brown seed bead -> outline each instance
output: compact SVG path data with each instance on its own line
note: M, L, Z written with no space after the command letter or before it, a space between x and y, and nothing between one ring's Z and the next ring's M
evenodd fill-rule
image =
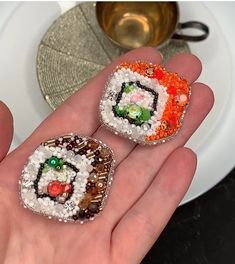
M95 168L96 171L99 172L103 172L105 169L105 165L101 163L99 164L97 164Z
M95 187L93 186L89 188L88 192L92 195L97 195L98 193L98 189Z
M108 158L110 156L110 152L108 148L103 148L100 150L100 154L101 158Z
M99 191L104 190L105 189L105 185L104 181L100 180L96 182L96 186Z
M79 205L80 209L86 209L90 203L92 199L92 196L90 194L86 194L82 200L80 201Z
M99 147L99 144L92 140L88 140L87 145L92 151L93 151Z
M64 198L68 198L69 194L67 193L63 193L62 195Z
M161 128L164 130L166 130L168 127L168 122L164 120L163 120L161 124Z
M89 179L90 181L94 183L97 182L98 178L98 177L94 172L90 174Z
M148 68L146 71L146 74L149 76L153 75L153 72L154 68L150 67L152 68Z
M86 154L86 150L85 149L81 149L76 153L80 155L85 155Z
M93 213L97 213L99 211L99 207L97 203L92 203L88 206L88 210Z

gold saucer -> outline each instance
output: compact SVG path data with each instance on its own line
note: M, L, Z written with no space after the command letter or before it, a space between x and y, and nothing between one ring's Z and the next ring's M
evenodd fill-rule
M113 60L125 52L112 43L104 34L97 21L95 11L95 3L90 2L88 3L82 3L71 9L59 17L51 26L45 34L39 45L37 57L37 74L40 87L44 97L52 109L56 109L58 106L99 72L108 64ZM168 58L177 53L190 52L187 42L171 40L167 45L160 49L164 57L164 63Z

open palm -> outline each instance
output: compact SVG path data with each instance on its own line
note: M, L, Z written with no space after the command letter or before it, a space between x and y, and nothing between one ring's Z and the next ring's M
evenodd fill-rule
M196 156L191 150L182 147L197 128L208 113L213 103L213 95L211 91L206 85L199 83L193 83L199 77L201 70L201 63L195 56L188 54L177 55L170 60L166 67L170 71L176 72L192 83L192 94L190 106L186 115L183 127L180 132L174 140L159 146L145 147L136 145L107 131L99 122L98 106L102 91L108 76L120 61L131 61L142 60L148 62L161 63L161 55L154 48L143 48L129 52L111 64L77 93L71 97L42 123L26 141L13 152L6 156L12 138L12 118L10 112L4 104L0 103L0 156L1 160L0 169L0 263L21 264L61 263L98 264L124 264L139 263L158 237L190 185L196 166ZM113 149L116 157L116 170L110 194L103 212L93 222L88 222L83 225L69 223L65 224L36 215L20 206L18 191L18 182L22 168L28 157L40 143L51 137L65 134L68 132L74 132L78 134L90 136L101 140Z

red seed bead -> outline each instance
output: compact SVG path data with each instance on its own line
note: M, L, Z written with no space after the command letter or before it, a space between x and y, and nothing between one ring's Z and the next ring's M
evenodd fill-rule
M154 69L154 77L158 79L159 80L163 78L164 74L165 73L161 70L160 69L156 69L155 71Z
M174 86L170 86L167 90L168 95L169 94L176 95L176 88Z
M72 185L70 184L65 184L61 187L63 187L63 193L71 193L72 189Z
M47 187L47 190L50 196L52 197L56 197L62 193L63 191L63 187L60 181L56 180L55 180L51 182L50 182Z
M177 123L177 117L173 116L171 116L170 118L169 116L168 122L171 127L174 127Z

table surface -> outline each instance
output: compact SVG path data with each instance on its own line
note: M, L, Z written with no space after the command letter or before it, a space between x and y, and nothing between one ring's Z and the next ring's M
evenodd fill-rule
M235 169L233 169L227 177L212 189L200 197L185 205L178 208L157 242L154 245L141 264L231 264L235 263L235 196Z

